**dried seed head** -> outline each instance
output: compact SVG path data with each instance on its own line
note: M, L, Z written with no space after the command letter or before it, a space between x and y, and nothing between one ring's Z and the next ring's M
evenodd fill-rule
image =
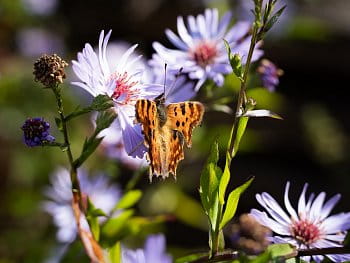
M269 244L268 237L272 234L270 230L260 224L251 216L247 214L240 215L239 221L235 224L233 224L231 231L232 231L231 238L233 246L244 251L248 254L257 254L265 250Z
M65 79L66 75L64 71L64 67L68 66L68 63L55 54L51 55L42 55L34 64L34 71L33 73L35 77L35 81L39 81L40 82L46 87L53 87L54 85L63 83L63 79Z

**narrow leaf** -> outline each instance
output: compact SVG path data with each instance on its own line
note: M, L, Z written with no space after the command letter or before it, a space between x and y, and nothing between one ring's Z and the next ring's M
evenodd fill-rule
M209 191L210 193L210 187L216 182L211 182L210 173L210 166L212 165L216 165L219 158L219 154L218 143L219 142L215 141L211 148L211 150L209 156L201 174L200 181L200 188L199 190L202 203L204 209L207 215L210 207L210 196Z
M230 179L230 173L229 164L231 160L230 153L227 153L226 160L226 162L223 174L220 181L219 188L219 199L221 204L223 205L225 202L225 197L226 189Z
M103 210L99 208L98 207L97 209L91 201L89 197L88 199L87 216L94 217L105 216L105 217L107 216Z
M90 106L86 107L81 109L82 108L77 107L73 112L66 116L65 120L68 121L74 118L84 114L89 113L93 111L104 111L114 106L112 99L109 96L105 95L97 95L93 100Z
M73 164L76 168L80 167L86 160L96 149L103 139L103 137L99 138L91 138L86 140L84 144L82 152L78 159L75 160Z
M107 236L116 236L123 228L127 222L130 217L134 214L134 210L130 209L129 209L120 213L117 217L109 219L102 228L102 233Z
M265 33L269 31L272 27L278 20L281 15L286 7L286 5L281 8L269 19L264 28L264 31Z
M122 263L121 260L121 244L120 242L116 242L116 244L110 248L109 253L110 262L113 263Z
M98 217L96 217L88 216L87 219L88 222L94 238L97 241L99 241L100 232L100 228L99 224Z
M99 113L97 118L96 120L96 124L95 135L104 129L108 128L116 118L117 116L115 111L111 110L107 111L104 111Z
M241 80L242 80L243 74L243 72L241 60L240 56L237 54L232 54L232 52L229 44L225 39L223 40L227 51L230 64L233 71L236 76Z
M142 191L138 190L131 190L124 194L122 198L119 201L113 210L114 211L120 209L125 209L129 208L139 201L138 200L142 197Z
M269 246L268 245L267 252L268 250L271 254L272 259L275 259L280 257L283 258L283 257L294 253L296 257L297 255L297 249L293 246L289 244L273 244Z
M229 194L227 202L223 216L219 229L221 229L232 219L235 214L239 200L239 199L241 195L250 185L254 179L254 177L251 177L250 179L240 186L235 189Z

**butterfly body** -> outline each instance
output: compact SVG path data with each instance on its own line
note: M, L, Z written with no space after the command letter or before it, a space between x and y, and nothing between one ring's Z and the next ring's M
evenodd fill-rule
M141 123L143 132L145 139L145 144L148 148L147 157L150 163L150 180L152 180L152 176L161 176L165 178L171 174L176 178L176 169L178 164L184 157L183 147L185 143L189 148L191 145L191 138L193 129L201 123L204 111L204 106L199 102L189 101L165 105L165 97L161 95L153 101L144 99L141 99L136 102L136 120Z

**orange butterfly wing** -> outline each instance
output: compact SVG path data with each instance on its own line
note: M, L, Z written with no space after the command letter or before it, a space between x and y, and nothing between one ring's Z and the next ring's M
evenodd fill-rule
M142 99L137 101L135 106L136 108L136 118L139 123L141 123L144 136L145 140L145 144L149 149L147 154L150 165L150 177L154 173L161 171L161 158L160 153L157 149L157 138L159 138L156 127L160 126L159 125L159 121L157 115L157 107L155 102L148 100Z
M168 177L170 173L176 178L176 170L178 163L184 158L183 145L186 140L187 146L191 146L191 138L193 129L201 122L204 111L204 106L198 102L186 102L169 104L166 108L159 100L158 102L143 99L136 101L136 118L138 122L142 124L143 133L145 138L145 145L149 148L147 156L150 163L150 181L153 175L157 176Z
M192 143L192 135L193 129L201 123L203 117L204 111L204 107L202 103L194 101L187 101L185 102L168 104L167 109L167 122L169 122L171 128L180 131L183 135L186 141L187 147L191 147Z

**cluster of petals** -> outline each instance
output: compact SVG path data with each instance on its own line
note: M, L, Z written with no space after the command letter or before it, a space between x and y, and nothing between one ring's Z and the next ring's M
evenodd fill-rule
M249 32L251 26L249 22L241 21L230 27L232 14L228 12L219 20L218 9L206 9L204 13L197 16L187 16L187 28L183 17L179 16L177 20L177 27L178 35L169 29L166 30L166 34L169 40L177 49L170 49L157 42L152 43L156 52L153 57L150 63L154 64L160 61L167 63L171 70L176 71L180 68L183 68L183 72L187 74L190 79L198 81L194 89L197 91L207 79L213 80L218 86L222 86L224 82L224 75L231 73L232 69L229 62L227 52L223 40L224 39L228 42L233 53L237 53L242 57L244 62L247 56L251 39ZM253 54L253 60L258 59L262 54L262 50L256 49Z
M272 196L265 192L256 195L256 198L260 205L262 205L267 212L263 212L253 208L250 213L258 222L267 227L277 234L270 239L275 243L289 243L301 249L335 247L341 247L346 236L346 232L350 227L350 212L346 213L341 213L329 216L332 210L340 198L340 194L337 194L325 202L326 194L322 192L316 196L313 192L306 200L306 191L309 184L305 184L299 199L297 212L292 206L288 197L290 184L287 181L284 197L284 203L288 213L286 213ZM341 262L350 260L350 255L325 255L334 262ZM314 261L321 262L325 257L321 255L312 256ZM302 259L306 261L310 261L312 257L303 257Z
M112 32L110 31L105 35L103 30L99 38L99 46L97 54L88 42L82 51L78 53L77 61L72 61L73 65L73 70L80 81L72 82L72 84L81 87L95 97L101 94L110 96L113 100L115 105L114 109L118 115L117 122L121 129L121 133L123 138L123 143L126 151L129 155L142 158L146 150L143 144L143 137L141 133L141 126L134 123L135 117L135 104L138 99L152 99L160 94L163 89L163 85L150 84L142 83L141 79L143 70L133 67L140 57L138 56L131 58L132 53L136 50L137 44L130 47L120 58L116 67L111 69L107 56L107 45Z

